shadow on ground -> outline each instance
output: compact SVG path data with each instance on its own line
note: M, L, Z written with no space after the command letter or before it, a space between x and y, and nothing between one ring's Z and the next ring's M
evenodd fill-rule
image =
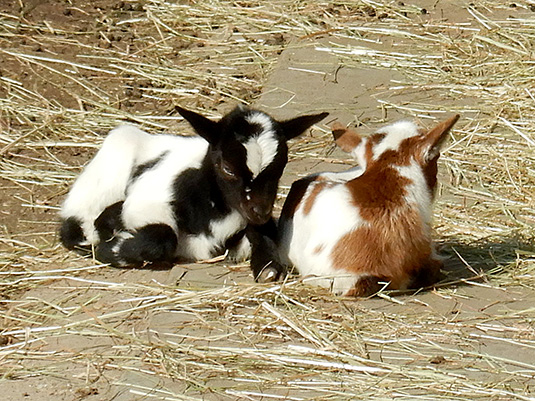
M455 283L461 283L465 280L486 280L489 275L498 275L506 270L511 275L521 274L522 267L519 261L519 255L535 255L535 239L513 235L505 237L489 237L469 242L453 239L447 239L443 241L438 241L437 246L438 253L444 260L443 272L445 276L440 284ZM516 268L518 273L513 272Z

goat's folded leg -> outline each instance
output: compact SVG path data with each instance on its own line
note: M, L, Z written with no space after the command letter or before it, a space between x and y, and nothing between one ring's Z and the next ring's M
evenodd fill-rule
M121 218L122 210L124 202L121 201L107 207L99 216L94 223L95 229L97 230L100 241L108 241L112 239L115 234L119 232L124 231L124 226Z
M353 288L346 293L347 296L362 297L370 297L374 295L380 291L380 290L385 289L385 283L388 283L389 279L387 278L371 275L360 278L355 284Z
M227 249L228 253L225 260L231 263L239 263L251 258L251 245L249 240L246 236L246 231L245 229L228 238L225 244L225 249Z
M112 239L105 241L99 243L96 249L96 257L99 261L119 267L137 267L147 263L173 263L176 258L176 252L178 243L176 234L172 228L165 224L149 224L133 232L123 231L115 235Z
M256 281L263 283L276 281L286 274L286 269L280 260L277 244L277 228L273 219L271 219L263 225L257 226L249 225L246 229L246 235L251 244L251 256L250 263L253 274Z
M433 285L444 277L441 272L441 270L443 267L443 262L436 255L432 255L426 262L421 265L419 269L414 272L410 283L408 287L414 289L428 287Z
M62 219L59 234L61 242L66 248L74 251L82 255L89 255L91 252L91 245L86 243L86 238L82 226L82 220L76 217L72 216L65 219Z

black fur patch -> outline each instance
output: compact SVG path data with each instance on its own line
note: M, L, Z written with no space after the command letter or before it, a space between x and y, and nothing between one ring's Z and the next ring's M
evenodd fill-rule
M299 179L292 184L290 191L284 204L281 213L281 220L292 219L310 184L315 181L317 177L313 175L307 177Z
M178 243L177 238L172 228L165 224L150 224L133 233L133 237L125 239L118 237L113 238L112 240L99 243L96 249L96 255L97 259L105 263L109 263L113 266L130 266L135 267L143 265L144 262L156 263L167 262L172 263L175 259L175 254Z
M60 240L65 247L71 250L76 250L80 248L80 244L84 242L86 239L81 226L81 221L74 217L70 217L62 221L59 233Z
M231 212L224 199L222 192L217 184L216 177L210 162L207 156L199 169L188 169L182 172L175 180L173 186L173 192L175 196L172 202L172 206L179 231L187 235L210 234L210 224L215 220L222 218Z
M224 247L226 249L232 249L238 246L241 241L245 236L246 232L246 230L244 229L234 234L226 240Z
M229 137L234 137L238 142L245 143L253 136L258 135L262 132L262 126L258 124L248 122L246 118L247 116L257 114L262 114L262 113L248 109L235 108L235 109L221 119L219 123L222 132L226 139ZM274 119L273 122L275 124Z
M169 152L167 151L164 152L154 159L147 162L139 165L135 167L130 178L131 183L132 182L134 181L147 171L152 169L156 166L166 157Z
M95 228L99 235L100 241L109 241L113 237L116 232L120 231L124 228L121 217L123 204L125 202L121 201L107 207L97 218L94 223Z
M145 261L154 262L172 262L175 257L175 253L177 246L177 238L172 228L165 224L150 224L135 232L133 238L127 239L121 244L118 254L119 258L129 263L141 263Z
M277 280L282 276L286 274L286 269L280 261L277 246L277 227L274 220L270 219L265 225L249 225L246 229L246 234L251 244L251 257L250 264L254 278L258 281L266 268L269 268L273 274L269 281L273 281Z

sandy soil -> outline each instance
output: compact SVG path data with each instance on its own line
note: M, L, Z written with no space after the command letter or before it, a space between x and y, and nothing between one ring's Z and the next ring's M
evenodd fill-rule
M127 299L146 295L144 284L201 292L231 286L249 286L252 282L247 264L237 265L217 263L176 266L169 270L122 270L94 266L82 274L57 278L51 272L48 284L15 292L5 291L3 296L13 302L5 307L5 315L15 302L22 308L44 300L69 318L62 334L54 337L27 337L32 343L11 352L27 352L16 359L11 355L0 379L0 391L3 400L114 400L153 399L145 394L152 388L155 400L187 393L196 399L219 400L208 388L233 388L235 382L227 378L232 365L218 376L202 378L202 384L191 382L191 376L183 372L185 379L170 378L171 367L163 362L159 372L151 361L155 356L130 345L127 335L112 337L89 324L82 332L74 330L77 321L116 312L117 316L102 324L111 332L131 333L151 341L183 344L185 338L195 338L190 347L213 344L213 336L220 336L219 345L241 347L239 340L226 320L212 322L212 332L198 323L198 313L175 309L168 303L159 308L143 308L143 301ZM348 67L324 48L356 45L349 40L334 39L326 33L313 38L314 42L295 39L281 55L278 63L265 82L261 93L247 94L254 105L282 119L303 112L330 111L330 117L302 140L312 145L309 153L300 151L303 142L292 148L292 157L281 183L281 193L285 193L293 180L312 171L341 170L349 166L345 155L328 142L328 124L335 120L370 130L388 121L407 117L402 108L385 107L386 103L406 104L433 103L437 105L437 113L422 112L419 118L424 125L432 125L431 118L445 117L449 106L457 108L477 102L476 98L457 99L440 91L393 91L387 89L405 79L398 69L377 69L372 66ZM398 303L385 299L346 301L357 315L361 307L386 316L418 316L437 320L437 330L449 331L451 323L462 322L448 345L466 358L473 351L502 361L501 370L523 369L524 390L516 382L510 392L533 398L535 352L532 347L515 345L514 336L535 342L533 313L524 314L535 302L535 289L521 285L504 287L485 281L412 295L400 295ZM1 227L6 237L23 240L33 246L47 250L40 261L34 258L28 262L27 269L43 271L91 265L91 261L79 257L57 246L57 219L55 207L59 205L67 187L21 186L0 178ZM18 0L0 2L0 13L23 13L26 19L34 21L46 20L55 28L66 27L73 31L86 31L110 15L126 13L135 18L143 12L142 4L100 0L92 2L27 1L21 10ZM18 80L66 107L78 107L80 101L70 80L63 82L44 68L17 61L0 52L0 76ZM128 76L117 80L98 83L104 92L117 96L119 106L133 113L150 110L159 115L167 114L171 105L140 95L145 82L129 85ZM451 374L468 372L480 362L470 359L450 360L449 356L418 354L416 347L411 361L402 361L413 366L441 366ZM438 238L446 258L449 278L473 276L456 253L469 256L473 254L465 242ZM76 49L61 43L43 48L35 40L16 37L11 40L10 49L74 60ZM94 148L71 147L52 150L54 157L71 171L77 171L93 154ZM422 18L443 18L449 21L466 21L471 16L455 2L434 8L435 0L418 4L428 11ZM467 262L483 271L495 268L496 262L477 256L501 248L516 249L523 244L490 242ZM134 44L135 32L117 30L112 36L92 38L105 50L108 45L126 49ZM440 193L441 208L448 203L461 204L465 201L447 189L453 178L444 167L440 173L443 186ZM15 148L10 154L2 155L29 164L37 163L47 150ZM310 297L311 304L329 313L341 305L320 291L317 298ZM297 391L278 388L274 392L282 397L320 398L321 391ZM501 376L475 370L470 378L481 383L498 383ZM378 50L390 50L400 45L387 41L369 44ZM378 347L366 354L370 360L383 361L382 351ZM514 332L510 342L493 336L502 331ZM10 377L10 370L17 371L20 364L25 366L25 375ZM248 397L229 394L227 399L264 399L253 394ZM14 337L2 336L3 346L17 341ZM24 206L32 199L37 199L42 208ZM502 264L514 261L516 256L512 250ZM120 364L122 355L128 355L125 367ZM515 320L515 312L522 312L523 319ZM46 327L63 322L51 319ZM215 310L209 310L205 319L211 319ZM509 399L500 392L494 399ZM476 111L462 116L472 119ZM227 102L216 106L225 111ZM96 62L105 68L106 59ZM225 316L226 310L221 306L220 315ZM130 313L122 307L132 305ZM11 330L6 320L5 332Z

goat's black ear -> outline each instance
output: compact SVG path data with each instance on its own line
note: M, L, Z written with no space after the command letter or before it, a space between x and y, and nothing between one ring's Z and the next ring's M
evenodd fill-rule
M179 106L175 106L175 110L183 117L184 117L198 134L210 143L214 143L218 140L219 136L219 127L218 123L211 120L198 113L185 109Z
M301 116L288 120L284 121L280 123L282 128L283 134L287 140L291 139L298 136L314 124L318 122L327 117L329 113L326 112L318 114Z

